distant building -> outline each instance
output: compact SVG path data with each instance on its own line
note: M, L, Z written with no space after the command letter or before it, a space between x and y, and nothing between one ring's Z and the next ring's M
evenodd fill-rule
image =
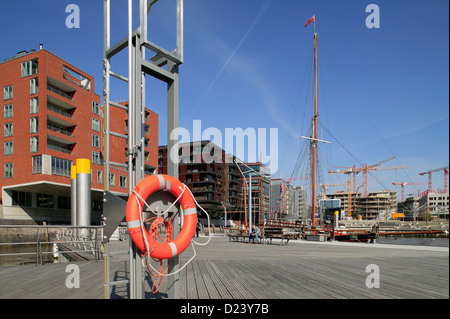
M404 221L405 220L415 220L419 217L420 207L420 197L416 196L412 197L410 197L406 198L404 202L399 202L397 205L397 210L399 215L403 216Z
M209 141L202 141L200 142L195 142L179 144L179 148L178 153L180 161L179 168L179 180L187 185L200 205L215 217L223 214L223 210L222 201L227 207L228 219L244 220L244 215L242 214L242 176L233 160L233 156L225 153L223 149ZM167 146L159 146L158 157L158 174L167 174L168 151Z
M449 219L449 194L442 192L434 192L432 193L427 193L422 197L420 198L419 203L421 208L420 215L424 218L429 218L436 219L434 218Z
M297 219L306 220L307 211L306 194L302 186L293 186L289 183L281 179L271 179L270 206L270 214L269 219L280 220L299 220Z
M379 191L377 192L370 192L366 198L362 196L362 193L351 193L351 216L349 216L349 205L348 194L345 192L339 192L332 194L327 194L326 199L340 199L341 203L341 212L343 217L360 218L368 220L375 219L379 219L381 215L385 216L389 216L397 211L397 191Z
M252 222L255 224L262 224L264 220L269 219L270 209L270 197L271 177L270 168L263 164L258 162L254 163L245 164L260 174L251 171L245 173L248 182L250 182L249 177L251 174L252 205ZM241 168L244 172L249 170L245 166L241 166Z
M351 193L351 207L349 204L349 198L348 193L341 191L338 192L329 194L326 194L326 199L339 199L340 201L341 213L341 218L357 218L357 206L358 208L357 200L362 197L362 193ZM351 209L349 211L349 205Z
M99 224L103 203L103 186L105 177L110 179L111 191L124 195L128 195L128 172L124 169L112 166L109 177L103 176L103 153L104 149L103 124L103 113L99 95L94 93L94 78L90 75L45 49L18 52L16 56L0 62L0 100L1 106L0 125L4 128L0 138L0 205L0 219L15 220L29 220L39 223L44 221L55 224L70 224L70 200L71 166L80 158L90 159L92 176L92 224ZM157 145L151 144L157 135L157 115L148 110L146 141L150 141L146 148L146 167L155 170L157 165ZM111 131L127 135L126 110L112 111L113 118ZM111 146L111 160L123 164L126 160L126 142L112 139Z

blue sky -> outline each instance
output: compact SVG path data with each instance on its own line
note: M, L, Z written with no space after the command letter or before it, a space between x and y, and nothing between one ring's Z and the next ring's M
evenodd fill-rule
M319 43L319 137L333 144L320 146L322 175L327 183L338 184L347 182L344 174L328 175L327 171L335 167L376 163L392 157L398 157L381 166L410 166L405 170L390 170L374 172L369 177L369 190L391 189L401 191L391 182L413 182L426 183L428 178L417 173L449 165L449 1L443 0L308 1L288 0L187 0L184 5L185 13L184 63L180 68L180 125L191 131L193 120L202 120L202 128L216 127L224 134L226 128L278 128L279 142L279 166L276 176L301 177L306 174L303 164L294 172L295 163L306 143L299 138L307 135L313 107L312 92L312 70L313 26L304 27L307 20L315 14ZM27 1L3 1L0 13L0 59L11 57L21 50L38 49L39 44L95 77L95 93L102 95L103 7L101 0L53 0ZM170 50L175 47L175 0L159 0L149 15L150 40ZM147 83L147 107L160 114L160 144L165 144L166 101L164 84L149 79ZM126 1L113 1L113 42L125 37L127 24ZM80 7L80 29L66 29L66 6L72 3ZM380 29L366 28L366 5L376 3L380 9ZM127 75L126 56L125 52L112 61L113 71ZM115 98L127 98L127 89L124 84L113 82ZM443 187L443 172L433 174L433 187ZM405 193L415 193L427 186L409 186ZM362 175L357 176L357 185L362 184ZM336 187L329 190L344 190Z

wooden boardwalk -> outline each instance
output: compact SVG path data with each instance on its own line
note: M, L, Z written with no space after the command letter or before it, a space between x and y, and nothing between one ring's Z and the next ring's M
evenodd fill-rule
M269 245L253 245L236 242L231 242L227 239L216 237L206 246L196 246L197 258L180 273L180 298L185 299L382 299L409 299L414 298L449 299L449 249L438 247L418 247L355 243L320 243L300 241L291 241L287 246ZM56 298L61 299L101 299L105 298L104 279L104 262L75 262L80 268L80 288L66 288L66 279L70 273L65 271L68 263L55 264L0 267L0 299ZM127 279L129 275L128 256L116 256L111 261L112 278L116 280ZM380 288L366 288L366 266L376 264L380 270ZM147 277L146 298L167 299L167 279L163 279L159 292L155 296L151 292L152 279ZM112 298L128 298L128 285L113 287ZM111 249L127 249L129 242L113 242ZM181 257L182 266L192 255L190 247ZM201 237L198 241L207 240Z

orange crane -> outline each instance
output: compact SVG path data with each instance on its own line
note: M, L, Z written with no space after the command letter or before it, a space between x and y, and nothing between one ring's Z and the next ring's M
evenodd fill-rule
M422 176L428 174L428 191L431 192L432 190L432 173L440 171L444 171L444 191L446 194L448 190L447 188L447 184L449 172L449 166L447 166L445 167L431 170L426 172L420 173L418 174Z
M353 168L351 168L345 171L336 170L338 171L331 171L327 172L330 174L341 173L348 175L347 192L347 198L348 196L347 203L348 208L347 215L349 217L351 217L352 209L352 182L351 175L354 171Z
M348 184L324 184L320 185L317 186L320 186L322 188L323 192L324 196L326 192L326 187L331 186L345 186Z
M394 185L399 185L401 186L401 190L402 202L406 201L405 200L405 198L404 187L407 185L428 185L425 183L412 183L406 182L403 182L399 183L391 183Z
M380 167L378 166L397 157L395 156L391 158L390 158L369 166L366 164L359 168L354 166L352 167L345 167L350 170L352 174L353 172L354 185L356 185L356 174L361 173L362 171L363 175L364 195L367 199L368 195L368 172L370 171L383 170L391 170L406 169L410 167L408 166L390 167Z

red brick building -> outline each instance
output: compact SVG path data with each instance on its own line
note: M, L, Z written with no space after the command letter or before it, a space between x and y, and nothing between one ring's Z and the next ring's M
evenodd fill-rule
M38 222L46 221L52 223L70 223L70 167L79 157L92 160L92 224L99 224L102 207L103 177L103 111L100 105L100 97L94 93L94 78L76 67L45 49L34 51L21 51L15 56L0 62L0 124L4 131L0 135L0 219L31 220ZM158 116L148 110L148 132L145 137L149 142L146 150L148 171L155 170L157 165L157 126ZM111 169L111 191L128 194L128 172L120 169ZM111 161L125 163L126 155L126 140L111 141ZM111 129L119 133L126 134L127 127L125 110L114 111Z

